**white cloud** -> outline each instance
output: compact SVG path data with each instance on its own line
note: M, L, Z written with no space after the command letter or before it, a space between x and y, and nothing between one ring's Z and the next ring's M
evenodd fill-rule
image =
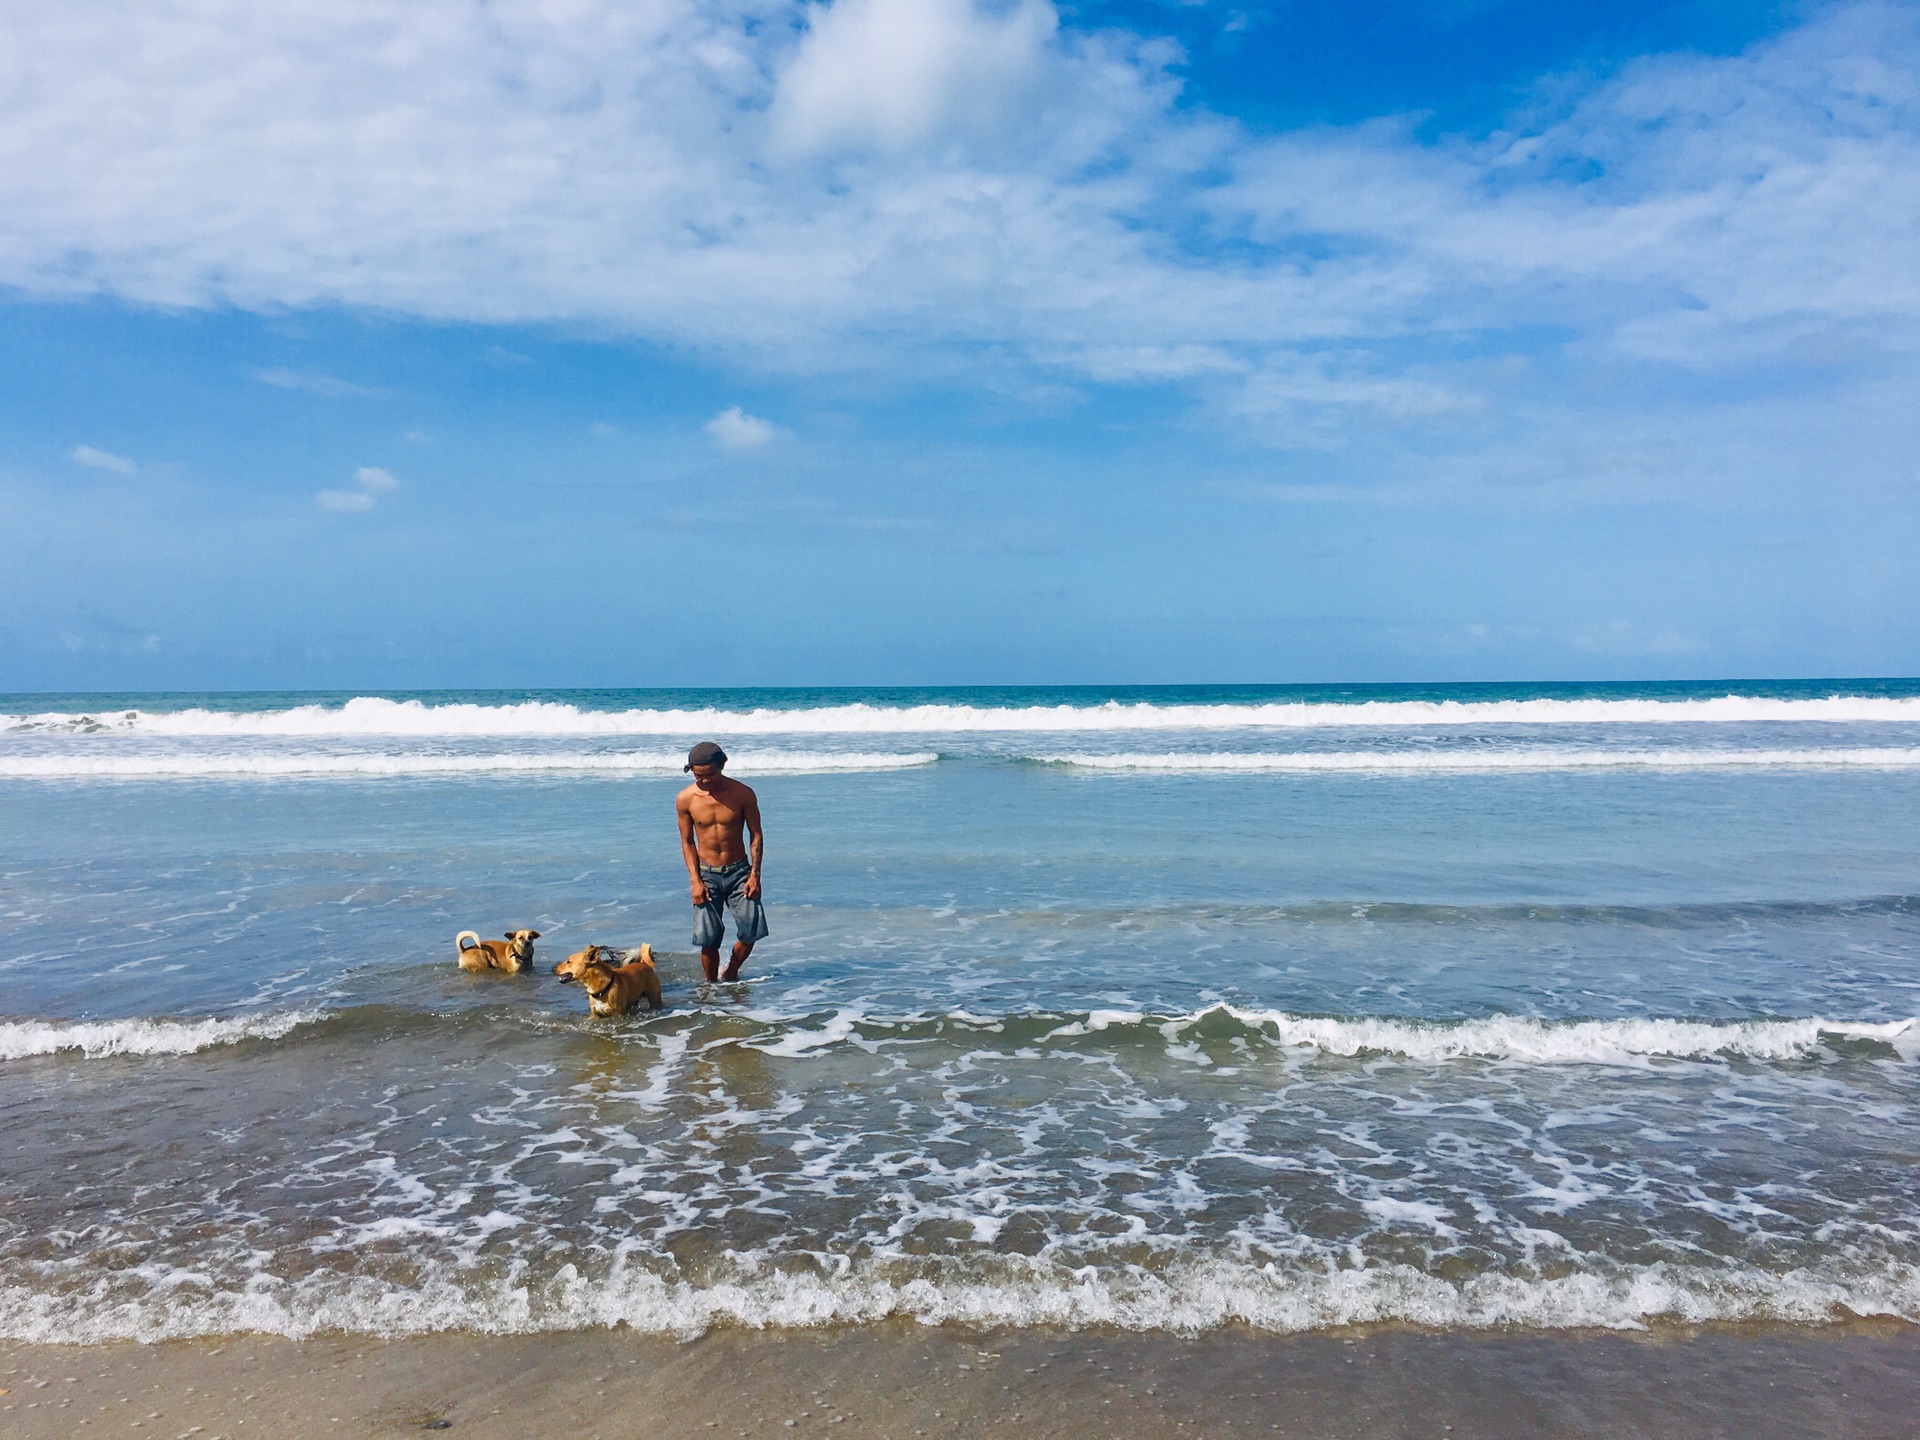
M1610 409L1573 379L1535 383L1524 413L1486 362L1506 350L1543 344L1574 367L1662 365L1737 376L1760 360L1792 366L1809 345L1908 375L1920 361L1920 10L1872 3L1831 10L1742 55L1643 59L1604 83L1568 79L1497 135L1427 141L1396 120L1264 136L1180 101L1169 46L1121 33L1062 30L1048 0L844 0L812 8L790 0L458 0L267 7L237 26L220 0L26 1L0 9L0 191L9 197L0 282L32 295L103 293L160 305L353 306L442 320L584 322L766 370L936 374L1009 393L1043 384L1183 384L1229 423L1285 443L1338 431L1564 423L1567 412ZM262 381L344 395L367 388L290 371L259 371Z
M983 12L967 0L838 0L832 5L809 5L807 32L794 59L781 75L772 108L775 143L801 152L842 147L895 153L944 132L965 136L999 136L1017 124L1035 100L1058 21L1052 6L1041 0L1027 0L1002 15Z
M134 474L137 469L136 463L127 458L86 445L76 445L70 456L75 462L88 467L106 470L125 475Z
M322 508L339 513L362 513L373 509L379 496L391 493L399 487L400 481L384 468L367 466L358 468L353 478L361 488L357 491L343 490L327 490L316 493L316 501Z
M759 449L771 441L777 433L777 428L767 420L745 413L741 407L736 405L717 414L706 425L705 430L724 449L738 453Z
M391 393L383 388L366 386L322 374L302 372L279 367L251 370L252 377L259 382L278 388L303 391L329 398L358 397L372 397Z

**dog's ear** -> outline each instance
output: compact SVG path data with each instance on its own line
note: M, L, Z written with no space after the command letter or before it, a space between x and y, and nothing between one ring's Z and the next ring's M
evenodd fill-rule
M511 940L515 938L515 932L511 931L503 932L505 938Z
M541 938L541 932L529 930L527 933L529 939L536 939Z

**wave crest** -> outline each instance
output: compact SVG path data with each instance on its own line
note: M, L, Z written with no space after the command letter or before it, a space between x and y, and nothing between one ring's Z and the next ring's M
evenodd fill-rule
M0 723L15 731L132 734L191 738L405 736L421 738L665 736L799 734L1119 731L1540 724L1824 722L1920 723L1920 697L1842 695L1800 700L1731 694L1709 699L1563 699L1162 704L1149 701L1111 701L1090 705L979 706L962 704L882 705L865 702L804 708L596 710L554 700L496 705L357 697L337 706L313 704L259 712L222 710L54 712L0 716Z
M1664 1018L1553 1020L1507 1015L1451 1020L1427 1020L1393 1017L1319 1017L1221 1003L1187 1014L1159 1015L1137 1010L1102 1009L1076 1014L1034 1011L997 1017L960 1013L885 1019L850 1009L801 1017L752 1016L767 1028L738 1042L775 1056L801 1057L851 1042L870 1044L942 1034L995 1036L1013 1049L1105 1035L1120 1044L1156 1035L1177 1043L1199 1038L1258 1038L1288 1049L1307 1049L1342 1058L1381 1054L1425 1063L1473 1059L1540 1065L1586 1064L1639 1065L1651 1059L1739 1058L1780 1062L1808 1057L1830 1041L1863 1041L1886 1046L1906 1060L1920 1059L1920 1016L1886 1022L1836 1021L1823 1018L1704 1021Z
M0 1021L0 1062L77 1050L86 1057L183 1055L251 1040L278 1040L302 1026L323 1018L320 1012L302 1011L238 1018L212 1018L197 1020L134 1019L92 1022Z
M1452 1281L1400 1263L1333 1269L1196 1258L1154 1274L1136 1267L1081 1267L1003 1256L988 1265L915 1276L898 1260L864 1260L833 1274L760 1270L745 1256L738 1274L696 1284L620 1263L602 1277L584 1276L571 1265L544 1281L496 1279L465 1284L441 1275L409 1288L325 1271L293 1281L258 1276L243 1289L207 1291L203 1280L170 1285L165 1275L133 1277L73 1294L0 1284L0 1337L32 1343L146 1341L261 1332L298 1338L327 1332L390 1337L459 1329L489 1334L555 1332L625 1325L642 1332L692 1338L719 1324L768 1329L875 1323L890 1319L993 1328L1098 1326L1192 1334L1236 1323L1277 1334L1396 1322L1450 1330L1507 1327L1640 1329L1657 1320L1688 1323L1764 1320L1819 1324L1870 1315L1920 1321L1920 1267L1900 1262L1775 1273L1749 1265L1708 1268L1659 1263L1548 1277L1492 1273Z
M1810 1055L1829 1038L1874 1041L1893 1048L1906 1059L1920 1058L1920 1017L1881 1023L1833 1021L1820 1018L1714 1022L1656 1018L1560 1021L1506 1015L1438 1023L1384 1018L1319 1018L1222 1006L1171 1024L1175 1032L1203 1024L1212 1016L1225 1015L1288 1046L1304 1046L1341 1056L1380 1053L1427 1061L1479 1058L1537 1064L1632 1063L1651 1058L1700 1059L1721 1056L1786 1061Z
M0 757L0 778L47 780L86 779L171 779L359 777L422 778L474 775L596 774L601 775L678 775L686 762L681 753L561 754L303 754L267 753L100 755L70 754ZM939 758L936 752L888 753L770 753L757 754L733 769L737 775L810 774L913 768L933 763Z
M1642 1065L1654 1059L1788 1061L1807 1058L1836 1041L1883 1045L1905 1061L1920 1060L1920 1017L1881 1022L1819 1018L1715 1021L1656 1018L1553 1020L1507 1014L1463 1019L1306 1015L1220 1003L1189 1013L1157 1014L1139 1010L1029 1011L990 1016L963 1011L885 1016L850 1007L800 1014L687 1008L606 1029L575 1013L517 1005L446 1011L399 1009L383 1005L201 1020L135 1019L96 1022L0 1021L0 1061L75 1051L87 1057L185 1055L251 1040L278 1040L325 1020L329 1035L401 1026L509 1025L572 1030L580 1027L643 1044L667 1042L703 1049L741 1045L778 1059L801 1060L851 1044L870 1048L940 1039L955 1043L1018 1050L1092 1039L1118 1046L1241 1038L1343 1058L1386 1056L1426 1063L1479 1060L1527 1065Z

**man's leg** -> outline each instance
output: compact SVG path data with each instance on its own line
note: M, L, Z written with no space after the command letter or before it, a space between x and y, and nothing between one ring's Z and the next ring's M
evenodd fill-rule
M719 951L724 939L724 928L720 902L709 880L707 903L695 907L693 942L698 949L705 979L709 982L717 981L719 974Z
M729 965L722 979L726 981L734 981L739 978L742 965L752 952L754 942L747 940L736 940L732 948ZM717 950L714 954L714 961L717 966Z

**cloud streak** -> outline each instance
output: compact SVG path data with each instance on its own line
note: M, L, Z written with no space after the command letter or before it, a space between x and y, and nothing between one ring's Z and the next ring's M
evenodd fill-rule
M262 383L276 388L303 391L329 398L362 397L374 397L391 393L382 388L362 385L321 374L312 374L281 367L271 367L252 370L252 377Z
M124 475L135 474L137 465L130 459L83 444L75 446L70 457L80 465Z

